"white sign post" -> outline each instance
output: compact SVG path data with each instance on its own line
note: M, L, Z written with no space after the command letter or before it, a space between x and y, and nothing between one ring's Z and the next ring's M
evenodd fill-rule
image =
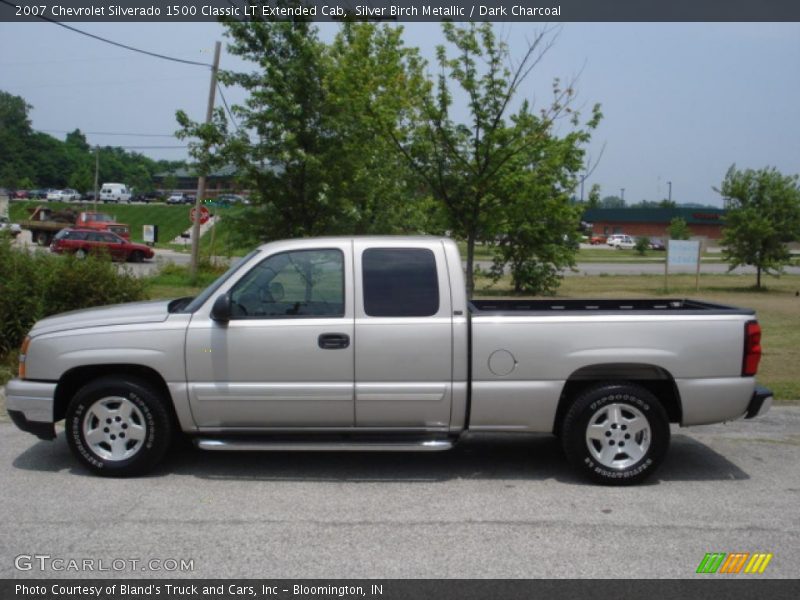
M694 240L669 240L667 247L667 255L665 263L665 290L667 287L667 279L669 267L694 267L696 276L696 290L699 289L699 279L700 263L701 245L700 241Z

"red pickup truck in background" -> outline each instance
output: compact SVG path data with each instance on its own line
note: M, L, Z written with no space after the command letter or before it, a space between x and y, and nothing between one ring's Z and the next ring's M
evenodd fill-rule
M32 240L42 246L49 246L54 236L63 229L70 227L78 227L112 232L126 240L130 241L130 227L123 223L117 223L113 217L105 213L89 211L76 212L70 209L62 210L55 210L45 205L40 205L31 210L31 219L21 222L21 228L31 231Z

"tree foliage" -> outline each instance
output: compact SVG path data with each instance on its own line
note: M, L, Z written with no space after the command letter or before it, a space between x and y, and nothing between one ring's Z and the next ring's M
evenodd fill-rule
M253 204L239 216L235 228L249 241L343 233L391 233L416 231L427 222L423 189L410 177L408 167L393 147L385 131L398 129L406 111L420 97L418 87L426 85L416 51L403 46L401 29L362 23L345 23L331 44L321 42L314 24L299 19L293 22L227 22L228 50L254 66L248 72L220 72L220 79L227 85L239 85L249 93L245 104L232 109L239 128L229 132L221 111L209 127L192 122L179 111L180 136L198 138L206 148L217 148L213 159L235 165L243 186L251 190ZM211 154L196 156L210 160Z
M475 245L482 241L494 250L497 265L510 263L515 287L521 291L551 291L557 284L560 271L573 264L580 210L568 202L583 164L584 147L602 115L596 105L585 123L572 108L575 88L555 80L548 105L536 110L525 100L512 112L520 87L553 43L552 30L536 36L515 64L505 43L496 38L492 24L442 25L447 45L437 49L438 77L432 82L417 51L403 45L401 29L366 23L343 23L331 44L322 43L313 24L299 19L293 22L226 22L230 51L253 66L248 72L222 72L219 77L225 84L241 86L249 93L244 104L231 109L239 124L235 131L226 130L225 114L217 113L219 121L205 128L179 112L180 136L198 139L202 149L216 148L212 155L236 165L243 185L252 191L253 206L245 209L235 227L250 241L340 233L450 232L456 238L466 240L468 292L472 294ZM463 122L455 116L453 91L466 100L469 117ZM213 153L200 154L200 160L209 159Z
M553 273L569 262L570 244L564 244L564 236L573 235L578 223L577 212L566 207L569 193L574 189L583 154L581 147L601 118L599 106L594 106L590 120L579 129L579 117L570 106L576 94L573 86L554 81L549 105L535 113L527 100L513 115L510 107L522 85L553 43L552 31L545 30L534 37L514 66L507 44L497 39L490 23L462 25L443 23L443 33L448 45L437 47L439 74L434 91L426 97L412 136L394 141L443 209L448 229L457 237L466 240L467 290L470 296L474 289L474 255L477 242L497 243L497 264L510 259L515 288L541 292L552 288ZM465 123L453 115L454 96L452 85L466 98L469 115ZM554 129L562 118L578 131L560 139ZM549 241L555 238L563 246L557 253Z
M680 217L674 217L670 222L668 229L669 239L678 240L687 240L691 237L691 232L686 221Z
M72 187L83 193L93 188L95 167L94 149L90 147L84 134L77 129L67 134L65 142L32 129L28 114L31 108L21 97L0 91L0 187L28 189L33 187L52 188ZM125 182L143 191L151 188L154 174L184 164L180 162L156 161L143 155L114 147L101 147L100 152L99 182L108 181Z
M797 175L785 176L773 168L737 170L734 164L728 171L718 191L728 202L722 241L724 258L729 264L730 270L742 265L754 265L757 271L756 287L760 289L762 271L768 274L780 274L784 265L791 263L791 256L787 243L800 239L800 189Z

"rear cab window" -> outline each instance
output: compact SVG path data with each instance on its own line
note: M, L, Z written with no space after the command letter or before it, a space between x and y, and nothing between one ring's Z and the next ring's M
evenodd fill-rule
M434 316L439 310L440 298L435 254L428 248L367 248L362 255L363 300L365 314L372 317L421 317Z

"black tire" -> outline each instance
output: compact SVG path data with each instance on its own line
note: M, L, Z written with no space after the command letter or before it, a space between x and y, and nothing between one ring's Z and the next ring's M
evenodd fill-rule
M75 257L80 260L81 260L85 259L88 255L88 250L81 248L79 248L75 253Z
M669 421L665 409L655 396L645 388L631 383L607 383L584 391L571 405L563 420L561 430L561 441L568 460L574 468L595 482L613 485L628 485L638 483L650 476L662 462L669 446L670 434Z
M141 251L137 250L135 250L130 254L129 259L130 261L136 263L140 263L144 261L144 255Z
M48 246L50 242L50 237L47 232L41 231L36 234L36 243L40 246Z
M68 406L65 424L68 445L79 461L97 475L119 477L143 474L153 469L160 461L169 447L173 436L173 424L165 404L165 400L148 382L132 377L103 377L89 383L78 391ZM125 408L130 409L129 417L125 416ZM86 439L95 435L94 441Z

